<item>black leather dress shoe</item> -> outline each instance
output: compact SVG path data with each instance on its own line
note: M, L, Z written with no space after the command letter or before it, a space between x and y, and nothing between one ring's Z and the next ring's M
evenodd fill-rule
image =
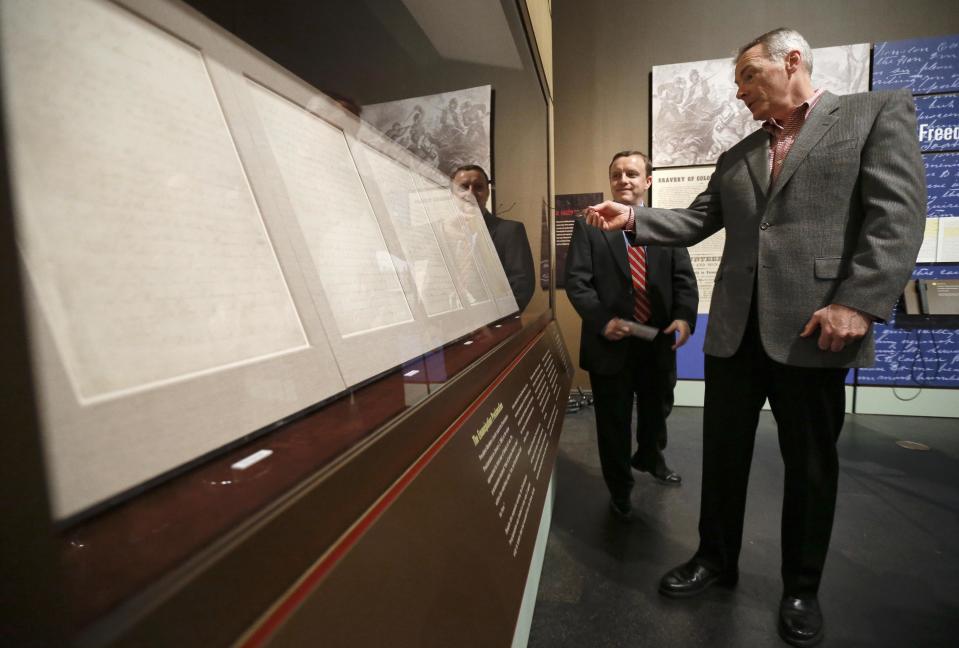
M631 505L628 500L624 502L614 499L610 499L610 509L613 515L619 520L624 522L628 522L632 520L632 510Z
M667 485L680 485L682 480L681 476L664 465L664 466L649 471L652 476L658 481Z
M814 646L823 639L823 617L817 599L813 597L808 598L784 597L780 602L778 631L783 640L792 645L802 647Z
M728 587L733 587L738 580L738 572L729 573L713 570L701 564L694 559L673 569L663 576L660 582L659 591L664 596L676 598L684 598L698 595L714 584L718 584Z
M673 471L666 465L661 456L659 458L657 464L651 467L641 464L635 454L630 461L632 467L638 471L648 473L661 483L668 485L680 485L682 481L681 475Z

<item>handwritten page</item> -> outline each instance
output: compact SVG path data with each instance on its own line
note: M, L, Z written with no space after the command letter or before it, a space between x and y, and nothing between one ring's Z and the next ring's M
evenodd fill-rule
M887 324L875 324L875 366L857 369L857 384L882 386L959 387L959 332L953 329L939 328L897 328L895 313ZM922 280L959 280L959 267L947 264L933 264L914 267L911 279Z
M431 222L444 243L452 260L452 269L464 293L463 297L470 306L491 301L490 295L479 269L477 259L477 239L475 230L471 230L465 221L466 215L462 214L453 202L452 196L448 188L441 186L417 174L413 177Z
M413 278L427 314L431 316L463 309L425 207L416 189L409 169L365 144L361 144L362 150L374 173L374 180L384 199L408 263L411 267Z
M229 133L202 57L196 49L109 3L53 0L41 3L2 3L4 77L14 180L17 186L19 242L28 273L80 403L107 399L306 347L306 337Z
M858 369L857 380L860 385L883 386L959 387L959 333L954 329L902 329L890 324L875 324L875 366Z
M959 149L959 94L916 97L915 101L917 113L918 135L920 146L923 151L946 151Z
M390 254L351 155L343 132L293 103L252 81L247 81L297 219L302 231L341 336L346 337L413 320L412 314L398 278L394 259Z
M924 38L890 42L877 42L874 47L873 58L873 90L887 90L899 88L910 88L914 94L924 94L959 91L959 36L954 35L942 37Z
M474 204L469 203L465 211L461 209L463 221L476 242L475 249L487 286L496 298L513 297L513 293L499 257L496 251L481 212ZM450 202L459 200L451 197Z
M926 170L926 179L928 195L927 202L927 215L931 217L936 216L959 216L959 154L930 154L922 155Z

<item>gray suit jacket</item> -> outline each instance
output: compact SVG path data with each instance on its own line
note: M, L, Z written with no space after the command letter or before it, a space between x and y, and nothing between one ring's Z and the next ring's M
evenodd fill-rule
M721 156L707 188L686 210L637 209L636 229L639 240L666 245L691 245L725 227L726 244L715 282L704 348L705 353L728 358L739 348L749 315L755 284L760 335L767 354L780 363L810 367L866 367L875 360L872 328L864 338L836 353L817 349L818 330L806 339L798 335L815 310L832 303L853 307L882 322L889 314L912 271L923 235L926 212L925 174L916 134L915 106L908 90L837 96L826 92L805 122L774 185L769 186L768 151L769 135L761 129L745 138Z

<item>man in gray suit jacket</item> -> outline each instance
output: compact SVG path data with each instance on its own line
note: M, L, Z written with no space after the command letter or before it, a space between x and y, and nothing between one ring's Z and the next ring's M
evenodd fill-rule
M914 105L908 91L837 96L813 89L811 52L804 38L793 30L777 29L743 46L736 60L737 95L764 126L721 155L707 188L686 210L628 209L608 201L587 210L587 221L603 229L634 228L638 240L667 245L690 245L725 227L727 241L716 277L706 338L703 469L699 549L691 560L665 574L659 592L676 598L696 595L715 583L735 585L749 470L759 412L767 397L775 417L786 470L782 523L782 573L784 588L779 610L779 634L792 645L810 646L822 639L822 618L817 595L832 528L838 477L836 442L844 419L844 379L849 367L869 366L874 360L872 322L885 320L909 277L922 240L926 207L924 169L917 141Z

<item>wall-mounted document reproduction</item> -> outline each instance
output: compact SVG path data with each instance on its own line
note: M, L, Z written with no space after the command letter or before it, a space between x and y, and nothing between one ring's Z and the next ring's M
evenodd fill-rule
M587 207L601 203L603 199L603 192L592 192L575 194L560 194L555 196L555 212L554 216L555 228L555 264L556 288L565 288L566 262L575 225L575 220L582 217ZM542 255L545 264L541 264L541 285L545 288L549 287L549 253L548 245ZM549 242L548 229L544 228L543 242Z
M874 366L861 368L857 372L857 383L862 385L959 388L959 365L955 360L959 355L959 332L954 328L927 328L897 327L894 319L886 323L875 323L876 362ZM935 265L918 265L913 271L911 283L925 292L925 308L928 308L928 289L932 283L944 282L949 293L949 285L959 281L959 267L951 264ZM923 312L922 299L918 289L911 302L915 312Z
M959 94L944 94L944 95L920 96L915 98L918 127L918 136L921 149L925 152L959 151Z
M653 134L652 160L655 167L713 164L722 152L759 127L741 101L737 100L732 58L656 66L652 67L652 112ZM813 49L814 68L813 81L815 87L824 88L836 94L847 94L867 91L869 87L869 43Z
M931 217L952 216L959 216L959 154L951 153L927 154L922 156L926 171L927 193L927 216Z
M706 188L715 168L711 166L679 169L658 169L654 171L651 198L651 206L661 208L686 208ZM698 313L709 313L713 286L725 243L725 230L723 229L697 244L688 248L699 291Z
M923 38L889 42L875 42L873 57L872 86L873 90L887 90L901 88L910 88L914 95L959 91L959 35Z
M395 142L426 162L435 166L448 177L457 166L469 164L481 165L491 176L491 126L492 92L491 85L364 106L363 118Z
M54 514L64 519L106 502L480 326L517 310L500 298L505 277L486 230L456 209L444 176L373 132L364 141L359 122L318 92L190 12L172 11L167 3L136 0L47 0L0 3L4 116L20 256L23 262L32 347ZM473 248L459 257L445 231L459 231ZM462 259L470 266L461 277L456 264Z

